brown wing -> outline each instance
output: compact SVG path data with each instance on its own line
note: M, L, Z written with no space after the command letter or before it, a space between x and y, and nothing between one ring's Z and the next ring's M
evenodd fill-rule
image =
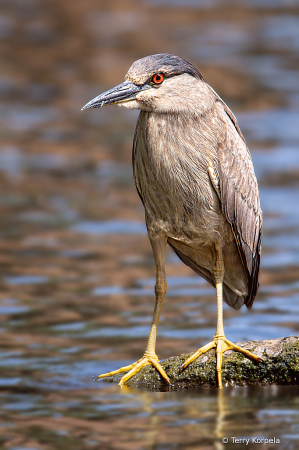
M258 289L258 280L260 263L262 220L262 214L260 206L258 187L254 171L252 160L244 138L239 128L236 118L226 105L221 101L217 99L217 103L216 107L226 123L225 130L218 144L217 154L216 171L216 176L218 179L218 195L220 192L220 198L222 206L222 210L232 227L241 258L248 276L248 295L245 300L246 306L250 308L252 305Z

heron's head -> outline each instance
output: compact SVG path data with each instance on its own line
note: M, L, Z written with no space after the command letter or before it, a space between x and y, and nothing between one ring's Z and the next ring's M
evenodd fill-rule
M208 87L199 71L191 64L182 58L169 54L162 53L145 57L134 62L127 74L123 83L99 95L85 105L82 109L102 107L102 106L114 104L128 108L159 112L179 112L185 109L192 109L193 103L197 104L206 97L208 91Z

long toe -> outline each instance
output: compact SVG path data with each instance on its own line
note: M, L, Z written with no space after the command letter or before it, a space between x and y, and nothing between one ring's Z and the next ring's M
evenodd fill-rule
M181 370L186 368L187 366L201 355L205 353L211 349L212 348L216 347L216 345L214 341L212 341L199 349L186 360L184 364L182 364L180 368Z
M124 366L114 371L109 372L104 374L99 375L96 379L101 379L106 377L110 377L120 373L128 371L135 367L141 360L138 361L130 365L126 366Z
M239 352L243 354L247 357L253 359L258 362L262 361L262 358L241 347L224 338L223 341L225 348L223 351L223 352L227 350L231 350Z

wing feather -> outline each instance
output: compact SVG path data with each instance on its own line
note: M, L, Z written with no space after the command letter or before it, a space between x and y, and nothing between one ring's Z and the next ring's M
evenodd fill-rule
M220 194L220 198L222 206L222 210L232 227L240 255L248 277L248 294L245 300L247 307L251 307L257 292L261 249L262 215L260 205L258 187L250 154L235 117L225 104L218 99L216 100L218 113L221 114L225 122L224 131L218 144L216 165L215 170L217 171L219 182L216 192Z

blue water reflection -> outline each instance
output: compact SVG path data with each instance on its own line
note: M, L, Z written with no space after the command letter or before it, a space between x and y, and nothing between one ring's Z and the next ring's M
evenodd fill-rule
M117 220L113 221L99 222L80 222L74 225L72 229L77 232L81 233L92 234L130 234L135 235L142 234L146 234L146 227L144 223L140 223L135 221L129 221Z

